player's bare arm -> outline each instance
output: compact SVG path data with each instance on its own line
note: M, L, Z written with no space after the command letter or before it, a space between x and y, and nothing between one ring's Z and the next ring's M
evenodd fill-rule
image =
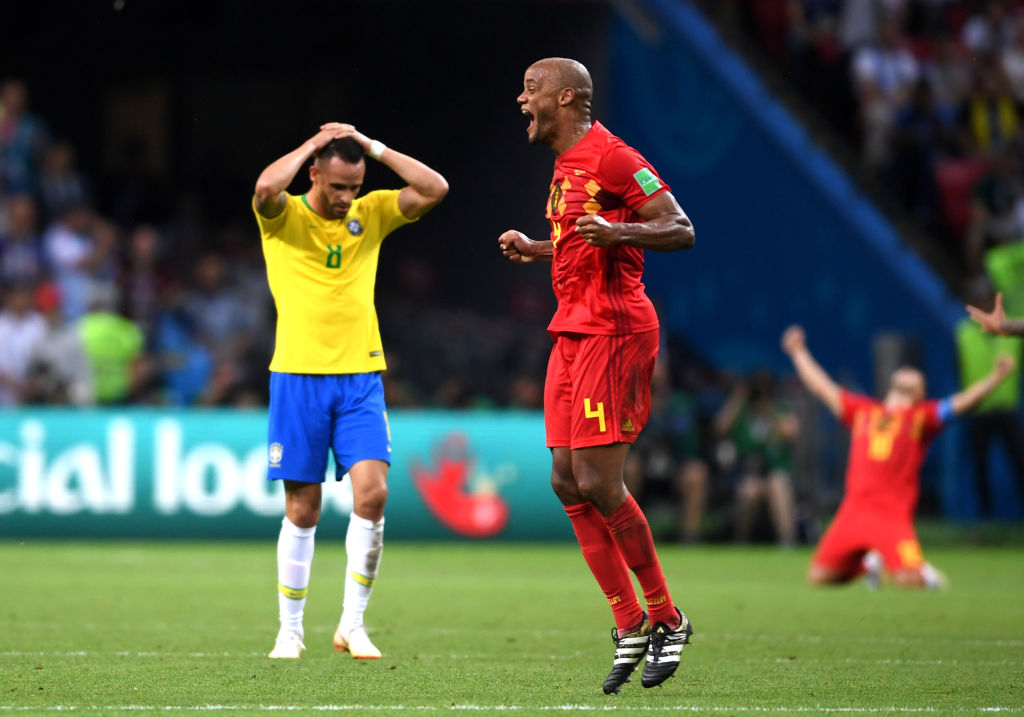
M732 430L747 400L749 392L748 384L741 380L736 385L730 394L726 402L715 416L713 423L715 434L720 437L728 435Z
M979 324L983 330L994 334L1010 336L1024 336L1024 319L1010 320L1006 317L1002 301L1002 293L997 293L995 299L995 304L992 311L986 312L976 306L968 305L966 309L971 318Z
M655 197L639 208L638 212L644 222L610 223L595 213L578 219L576 223L578 231L587 243L596 247L627 245L649 250L666 252L692 248L695 243L695 233L692 223L671 193L665 192Z
M834 415L839 416L842 408L840 388L814 358L807 347L804 330L799 326L790 326L784 333L782 337L782 350L789 355L800 379L809 391L825 404Z
M1016 369L1016 362L1010 354L1003 354L998 356L991 372L986 376L951 397L951 404L954 415L960 415L972 409L982 400L998 387L1000 383Z
M553 254L553 244L550 240L540 241L533 241L517 230L508 230L498 238L499 248L505 256L515 263L544 262L552 262Z
M351 125L339 125L344 128L340 136L350 136L358 142L367 154L386 165L408 184L400 192L398 200L400 212L409 220L417 219L441 202L448 193L449 185L442 175L421 162L381 143L371 139ZM332 125L323 125L326 128Z
M254 204L259 214L267 218L278 216L284 209L286 202L285 191L301 168L307 163L309 159L334 139L342 137L350 126L338 123L331 123L322 126L319 132L293 151L276 160L262 171L257 181L254 196Z

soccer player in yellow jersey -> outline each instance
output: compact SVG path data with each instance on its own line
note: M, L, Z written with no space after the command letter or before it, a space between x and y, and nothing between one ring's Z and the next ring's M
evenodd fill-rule
M355 500L346 538L347 565L343 609L333 645L357 658L379 658L381 654L368 638L362 619L380 562L391 446L380 373L386 369L374 303L375 276L381 242L390 232L422 216L443 199L449 188L444 178L426 165L358 132L353 125L332 122L322 125L317 134L264 169L256 183L253 206L260 230L269 283L277 311L276 345L270 368L269 457L268 478L284 480L285 512L278 543L278 576L280 629L270 658L298 658L303 650L303 615L329 448L337 461L336 480L349 473ZM372 191L361 197L366 155L385 164L407 184L400 190ZM310 191L300 196L289 195L285 190L309 159Z

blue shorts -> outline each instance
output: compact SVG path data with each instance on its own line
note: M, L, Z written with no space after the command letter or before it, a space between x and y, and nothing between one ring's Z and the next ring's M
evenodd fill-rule
M362 460L375 459L391 463L390 433L380 373L321 375L270 372L268 478L315 483L325 482L329 447L333 452L337 466L335 479L340 480L352 465Z

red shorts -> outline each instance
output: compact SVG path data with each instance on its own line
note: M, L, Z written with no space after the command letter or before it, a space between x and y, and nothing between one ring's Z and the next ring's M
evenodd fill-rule
M866 551L875 550L880 553L889 572L919 568L924 563L922 552L911 520L905 516L893 516L873 510L852 506L842 505L835 518L824 534L811 562L852 577L861 573L861 561Z
M544 408L547 442L548 447L569 447L573 449L622 442L633 443L646 422L650 411L651 381L658 349L659 331L655 329L643 333L611 336L601 335L557 334L549 360L545 385Z

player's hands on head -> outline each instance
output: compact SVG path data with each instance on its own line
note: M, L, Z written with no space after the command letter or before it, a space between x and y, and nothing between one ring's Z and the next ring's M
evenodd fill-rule
M346 137L352 137L362 146L364 150L368 150L372 140L368 137L357 130L353 125L344 123L332 122L321 125L321 132L332 132L333 134L328 142L334 139L340 139Z
M1004 334L1003 326L1006 321L1006 315L1003 307L1002 296L1002 292L996 294L994 307L991 312L986 312L974 306L970 305L966 306L966 310L970 317L980 325L982 329L991 333L1000 334Z
M995 371L998 376L1004 377L1013 372L1016 368L1016 361L1012 355L1003 353L998 356L995 363Z
M344 136L343 132L347 130L354 130L353 126L333 122L321 125L319 132L313 137L311 141L314 146L316 153L333 140Z
M798 325L794 325L787 328L783 334L781 342L783 351L790 355L806 347L806 340L805 333L802 327Z
M510 260L517 263L526 263L534 260L529 251L533 241L517 230L508 230L498 237L499 248L506 257Z
M618 236L616 231L609 222L599 215L595 214L588 214L576 220L577 231L589 245L596 247L607 247L616 243Z

